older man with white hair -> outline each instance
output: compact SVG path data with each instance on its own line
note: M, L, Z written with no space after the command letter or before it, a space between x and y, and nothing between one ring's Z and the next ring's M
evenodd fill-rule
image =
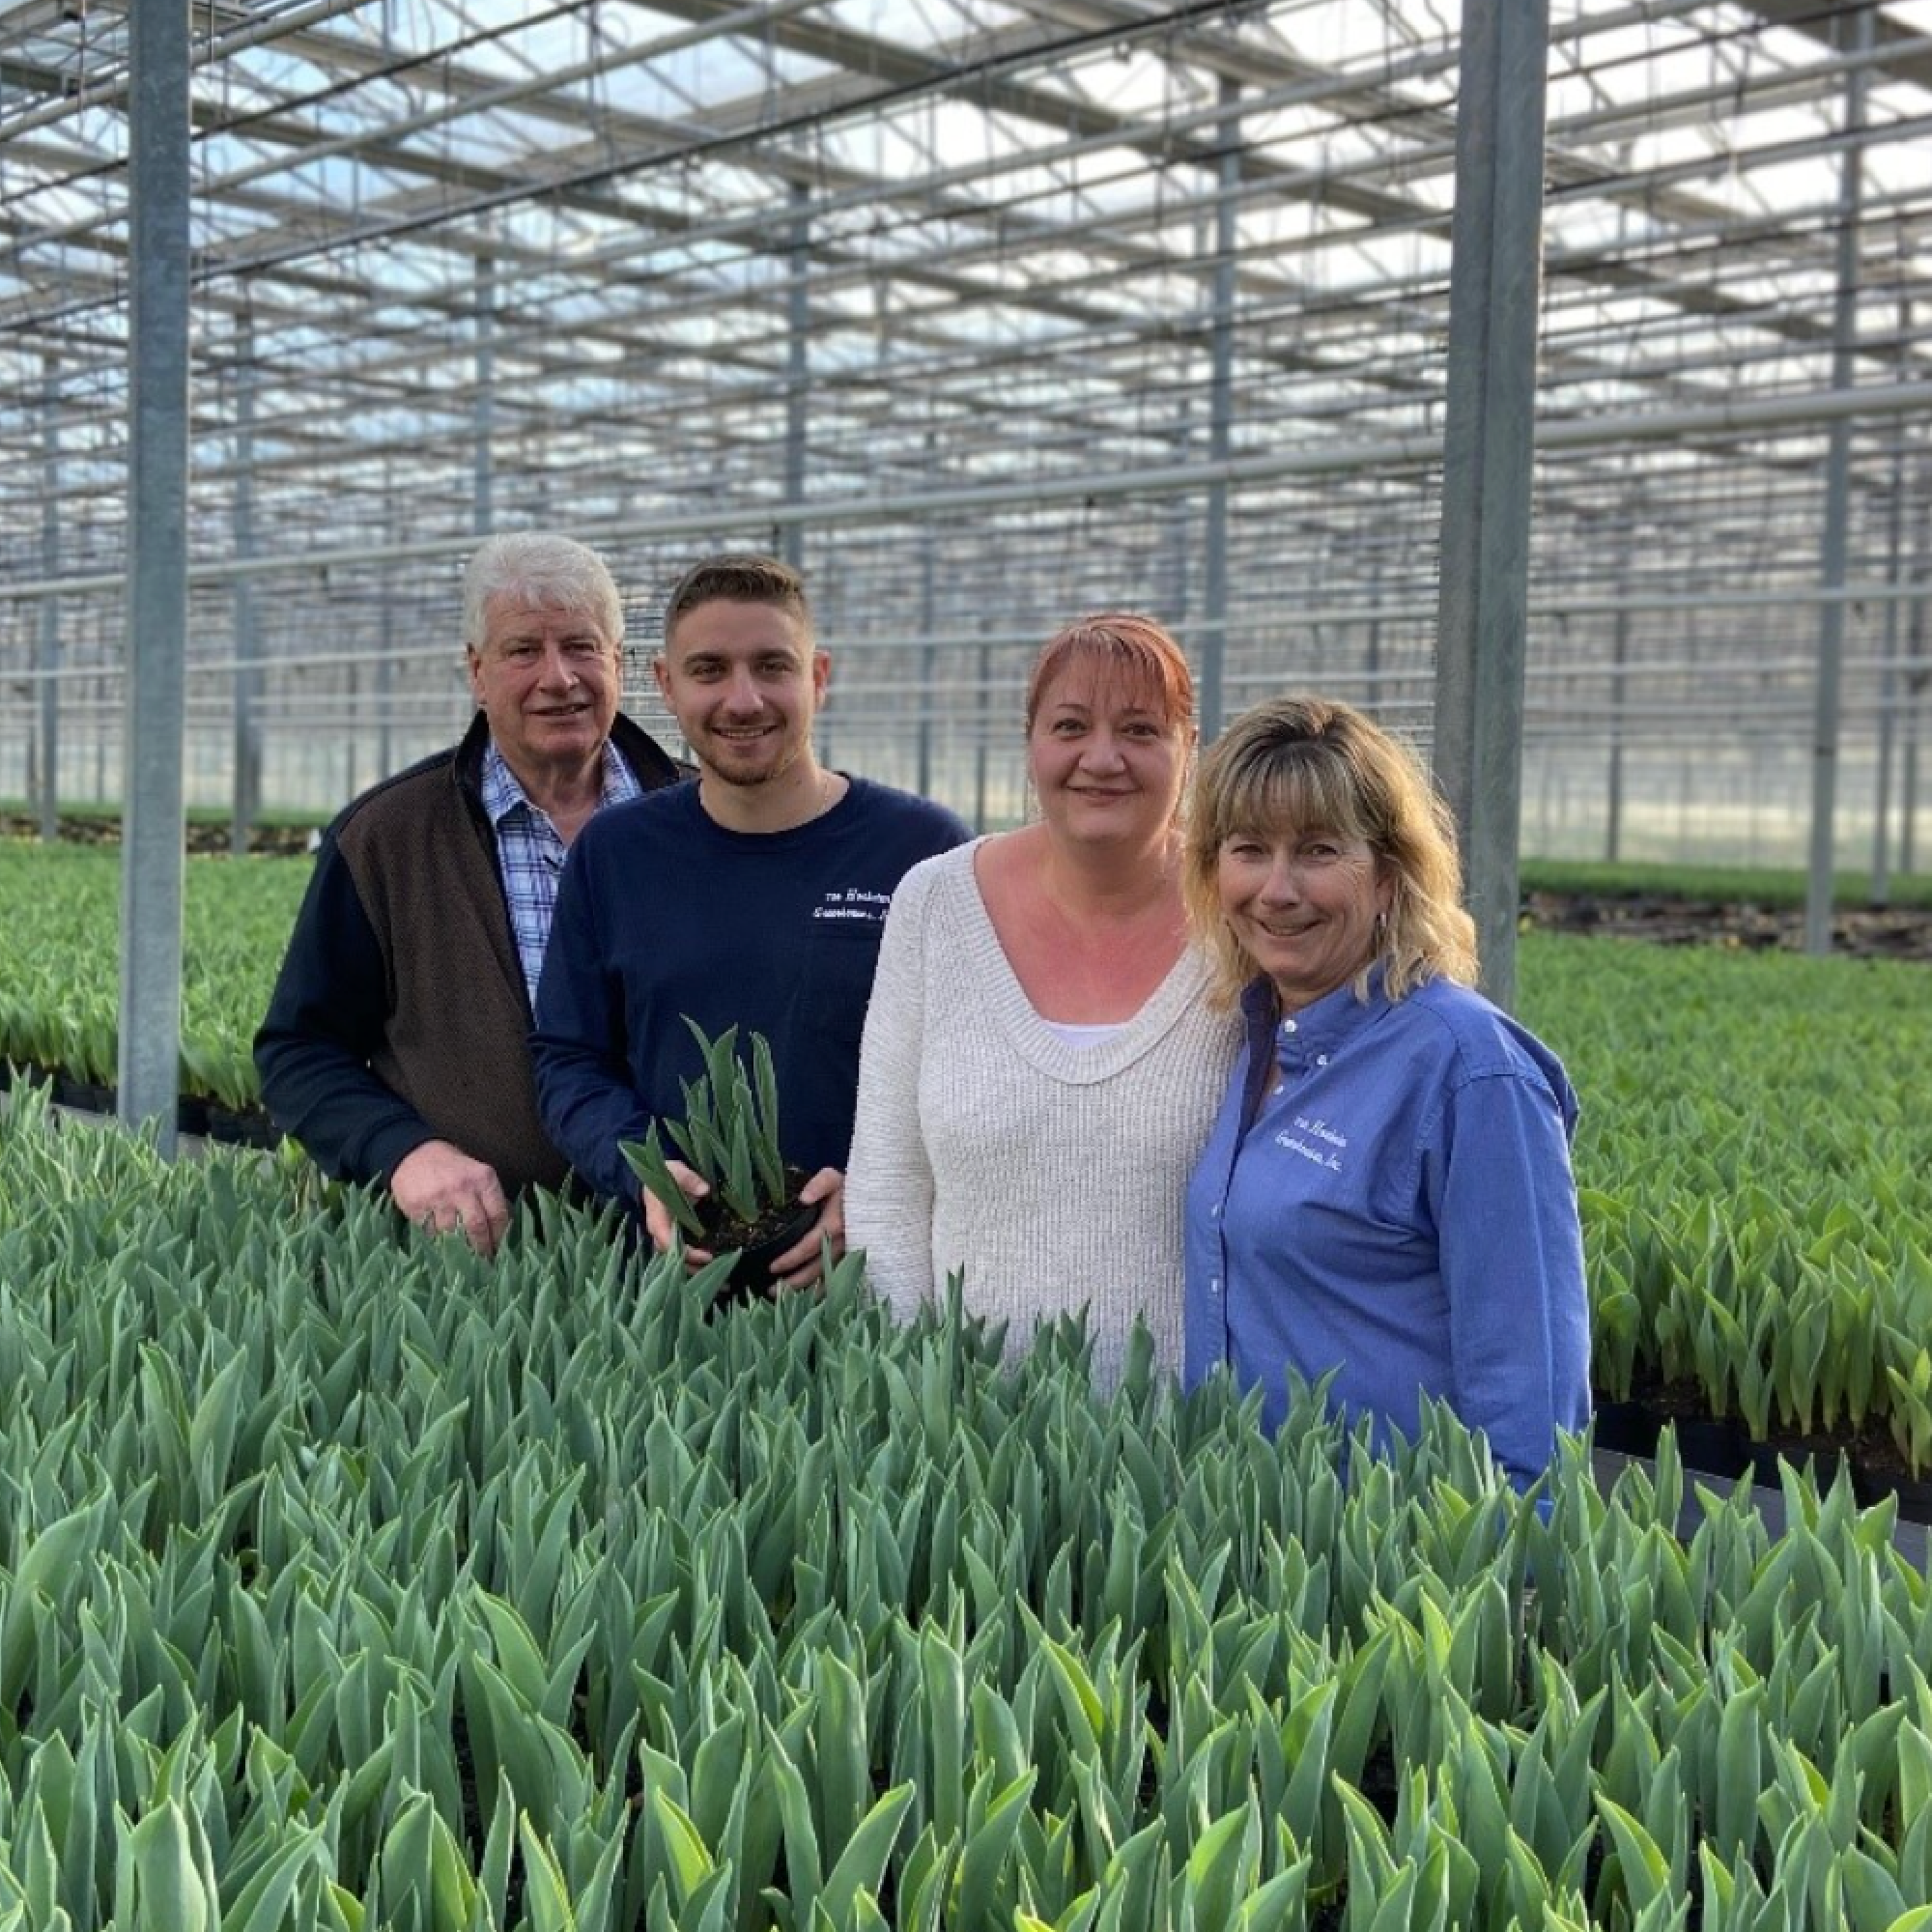
M487 538L469 561L464 581L464 639L476 717L462 742L376 785L350 805L327 831L255 1053L270 1114L334 1177L384 1185L410 1220L436 1230L459 1229L481 1253L493 1252L508 1223L511 1201L527 1186L561 1186L569 1170L539 1123L526 1037L564 858L575 836L596 811L679 779L680 767L619 709L623 615L617 587L602 558L582 544L553 533L507 533Z

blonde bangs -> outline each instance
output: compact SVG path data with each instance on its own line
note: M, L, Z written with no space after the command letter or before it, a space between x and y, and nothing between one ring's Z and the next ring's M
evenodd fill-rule
M1213 823L1200 831L1216 845L1238 834L1275 835L1321 830L1376 845L1376 831L1363 818L1359 787L1346 761L1331 748L1313 741L1289 744L1256 744L1244 755L1229 760L1208 802Z
M1221 911L1218 881L1220 849L1231 837L1250 834L1269 840L1320 831L1366 843L1394 883L1379 952L1387 996L1397 1000L1432 977L1473 985L1477 973L1473 924L1461 903L1461 876L1452 820L1412 751L1346 704L1318 697L1287 697L1262 703L1235 721L1205 757L1197 778L1184 856L1182 887L1194 931L1211 965L1210 997L1217 1006L1231 1006L1256 970Z

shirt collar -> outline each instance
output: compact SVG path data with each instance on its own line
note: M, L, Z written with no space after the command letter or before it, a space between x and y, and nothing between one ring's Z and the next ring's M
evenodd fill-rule
M1390 1005L1383 986L1383 965L1378 959L1369 968L1367 999L1358 998L1352 979L1293 1015L1290 1027L1279 1017L1273 987L1264 976L1250 982L1241 995L1241 1006L1245 1034L1255 1059L1283 1057L1300 1060L1333 1054L1369 1028Z
M492 738L486 744L483 754L480 786L483 808L493 827L499 827L504 819L521 807L532 813L539 812ZM608 737L602 751L600 807L628 801L640 795L642 789L613 744Z

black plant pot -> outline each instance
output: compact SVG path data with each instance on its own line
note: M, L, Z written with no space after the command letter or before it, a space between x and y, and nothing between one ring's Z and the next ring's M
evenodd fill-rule
M1672 1420L1681 1463L1686 1469L1729 1481L1755 1473L1750 1436L1742 1424L1727 1418L1676 1417Z
M1841 1451L1794 1443L1754 1442L1749 1446L1753 1481L1757 1486L1772 1490L1781 1488L1783 1463L1788 1463L1803 1473L1808 1471L1821 1496L1836 1479L1841 1465L1850 1466L1849 1459ZM1854 1491L1856 1495L1857 1479L1854 1471Z
M1854 1491L1861 1506L1869 1507L1891 1495L1896 1498L1900 1520L1932 1526L1932 1475L1908 1476L1889 1468L1875 1467L1856 1462L1853 1469Z
M268 1151L278 1147L282 1137L266 1111L258 1107L232 1109L218 1102L211 1101L208 1108L207 1129L210 1138L226 1144Z
M776 1291L770 1264L808 1235L820 1214L819 1205L801 1203L795 1198L808 1178L801 1170L785 1169L788 1199L784 1206L768 1210L749 1227L727 1213L714 1195L697 1204L697 1211L704 1228L702 1244L716 1254L737 1251L722 1298L731 1301L755 1295L769 1298Z
M1654 1460L1662 1420L1661 1414L1647 1404L1634 1401L1599 1403L1594 1409L1594 1442L1598 1448L1628 1456Z
M89 1115L110 1117L117 1111L118 1092L113 1086L85 1080L63 1071L56 1071L53 1078L52 1097L56 1104Z

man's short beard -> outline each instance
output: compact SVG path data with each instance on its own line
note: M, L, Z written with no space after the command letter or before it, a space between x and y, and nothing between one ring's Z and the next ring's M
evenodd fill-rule
M700 762L706 771L718 777L720 781L741 789L761 788L779 780L796 764L809 748L809 741L795 745L787 754L768 768L750 775L737 776L712 764L700 756Z

